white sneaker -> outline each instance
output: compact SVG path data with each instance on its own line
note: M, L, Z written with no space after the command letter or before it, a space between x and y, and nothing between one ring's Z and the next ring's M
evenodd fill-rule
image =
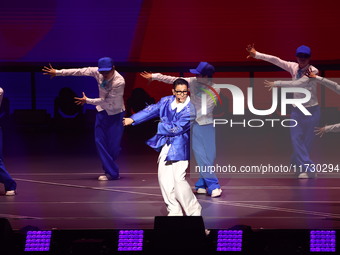
M304 172L305 173L300 173L298 176L299 179L308 179L309 178L308 174Z
M221 196L222 190L218 188L217 188L213 190L211 194L211 198L212 196L213 198Z
M106 175L101 175L103 176L99 176L98 179L100 181L108 181L109 180Z
M196 191L197 194L206 194L207 193L206 189L202 188L198 188Z
M14 190L8 190L10 191L6 191L5 195L8 196L15 196L16 195L16 191Z

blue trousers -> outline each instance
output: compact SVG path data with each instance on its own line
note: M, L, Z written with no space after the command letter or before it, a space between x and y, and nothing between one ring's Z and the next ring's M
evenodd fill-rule
M3 139L2 130L0 126L0 183L3 183L5 187L5 191L14 190L16 190L16 183L9 174L6 169L3 160L3 155L2 151Z
M96 117L95 128L95 141L97 149L102 165L105 175L110 179L115 179L119 178L119 168L116 162L117 159L121 150L121 141L124 129L122 122L123 118L125 114L125 111L114 115L108 115L106 111L104 110L97 113Z
M310 153L313 141L315 137L314 128L319 125L320 117L320 106L313 106L306 109L313 115L306 116L298 109L294 107L291 113L291 118L297 121L298 125L295 127L291 127L290 130L291 140L293 149L293 153L291 159L291 164L298 166L302 166L302 172L305 172L306 168L304 164L315 164L310 158ZM310 177L313 177L314 174L310 172L307 167L307 172Z
M208 166L213 166L215 162L216 154L215 133L215 129L212 124L204 125L200 125L195 122L192 127L192 134L191 132L192 140L192 147L196 162L200 169L204 169ZM214 173L206 172L200 172L200 179L196 182L195 187L196 189L200 188L207 189L209 196L213 190L220 187L218 179Z

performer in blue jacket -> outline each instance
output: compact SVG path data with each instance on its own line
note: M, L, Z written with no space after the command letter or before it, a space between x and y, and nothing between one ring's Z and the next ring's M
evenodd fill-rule
M191 101L196 110L196 117L192 126L192 149L197 165L203 168L213 166L216 158L215 129L213 125L213 110L215 106L215 101L220 91L212 81L213 74L215 73L215 68L210 64L206 62L200 62L196 69L189 69L190 72L196 75L196 77L182 78L188 81L191 92ZM197 194L207 194L214 198L221 196L222 190L217 177L214 172L206 171L208 172L200 171L200 175L198 180L195 184L195 187ZM172 84L178 77L171 76L158 73L142 72L140 76L151 81L154 80L169 84ZM203 115L202 108L202 92L208 89L214 91L211 97L206 98L206 113Z
M188 161L190 157L190 128L191 122L194 118L194 109L191 104L188 94L188 82L183 79L176 79L173 84L173 96L168 96L163 98L156 104L150 105L143 110L133 115L129 118L124 118L123 123L125 126L130 125L136 125L153 118L159 117L160 119L158 126L157 134L146 142L148 145L160 153L158 160L158 178L162 195L167 207L168 212L168 216L183 216L183 210L186 216L200 216L202 208L185 178Z

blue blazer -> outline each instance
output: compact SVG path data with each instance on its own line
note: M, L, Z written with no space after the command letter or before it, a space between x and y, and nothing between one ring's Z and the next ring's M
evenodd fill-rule
M146 142L147 144L159 152L165 144L171 144L171 146L165 161L169 161L190 160L190 129L191 123L195 118L195 113L193 105L189 102L181 111L177 113L176 109L172 110L171 105L175 98L175 96L168 96L163 98L156 104L150 105L143 110L131 116L134 121L133 125L136 125L153 118L159 117L160 119L158 126L157 134Z

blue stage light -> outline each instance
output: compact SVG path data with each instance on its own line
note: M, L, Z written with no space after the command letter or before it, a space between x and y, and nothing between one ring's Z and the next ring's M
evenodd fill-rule
M220 230L218 231L217 242L217 246L216 251L226 251L241 252L242 250L242 241L243 231L241 230Z
M32 251L49 251L50 249L50 244L52 235L52 231L28 231L26 235L26 239L24 252L25 251L29 252Z
M142 230L121 230L119 231L118 244L118 251L142 251L143 249L144 231Z
M314 230L310 231L310 252L336 252L336 231L334 230Z

